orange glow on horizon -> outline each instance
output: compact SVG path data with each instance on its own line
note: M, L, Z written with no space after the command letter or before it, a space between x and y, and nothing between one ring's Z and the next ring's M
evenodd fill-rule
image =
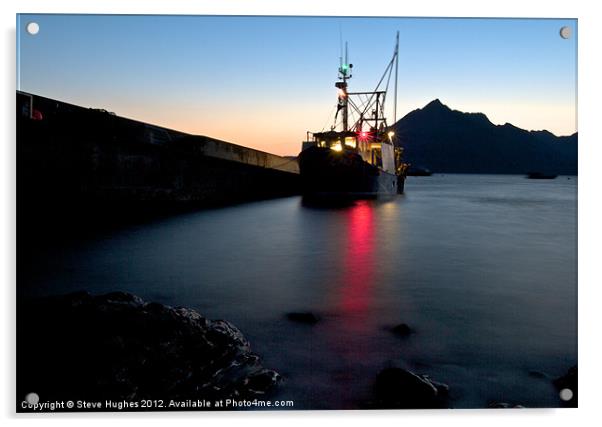
M179 131L199 135L203 135L235 144L283 156L296 156L301 150L302 142L306 137L307 130L315 130L320 127L315 123L324 123L323 112L309 107L301 108L294 112L285 109L277 110L271 108L263 111L249 111L233 110L227 115L223 114L224 109L195 108L185 106L178 110L171 109L167 110L152 109L140 106L129 106L130 108L117 108L111 109L118 115Z
M78 105L105 109L115 112L117 115L192 134L204 135L232 143L283 156L295 156L300 152L302 143L308 130L317 131L329 122L327 112L328 100L317 100L315 104L296 105L296 110L276 107L270 104L258 105L256 109L246 105L200 105L191 100L172 101L162 106L152 100L143 103L138 99L122 98L112 102L100 96L92 100L70 99L55 98ZM558 136L573 134L576 130L576 107L571 104L505 101L496 103L471 99L440 99L450 109L466 112L483 112L495 125L502 125L507 122L527 130L548 130ZM399 109L401 117L414 109L424 107L431 99L406 99ZM325 108L316 108L317 104ZM41 96L53 97L51 94Z

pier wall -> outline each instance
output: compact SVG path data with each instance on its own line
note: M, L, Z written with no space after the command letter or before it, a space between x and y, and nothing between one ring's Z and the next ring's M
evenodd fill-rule
M146 213L156 210L167 210L218 205L298 194L300 189L297 159L282 157L207 137L188 134L117 116L109 111L87 108L17 91L17 197L19 218L51 212L67 217L77 215L114 215Z

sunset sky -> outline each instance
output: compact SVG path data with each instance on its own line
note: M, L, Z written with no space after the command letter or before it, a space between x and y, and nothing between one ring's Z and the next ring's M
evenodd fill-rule
M109 15L18 15L17 20L17 89L80 105L110 110L120 115L187 132L206 135L277 154L296 155L307 130L320 131L332 123L341 37L349 43L350 62L354 64L354 75L350 82L350 91L373 90L393 53L396 31L400 31L398 118L436 98L453 109L485 113L494 124L510 123L529 130L547 129L558 135L572 134L576 129L577 20L390 18L147 16ZM26 33L26 24L37 21L41 29L35 37ZM569 26L573 35L568 39L560 38L559 28Z

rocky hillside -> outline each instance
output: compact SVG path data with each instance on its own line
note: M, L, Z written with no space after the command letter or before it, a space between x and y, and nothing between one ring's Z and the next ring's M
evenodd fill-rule
M577 133L570 136L557 136L547 131L528 131L509 124L495 125L482 113L466 113L451 109L436 99L422 108L409 113L396 123L397 143L405 149L404 159L416 167L429 169L434 172L459 173L483 173L522 174L533 172L566 175L577 175Z

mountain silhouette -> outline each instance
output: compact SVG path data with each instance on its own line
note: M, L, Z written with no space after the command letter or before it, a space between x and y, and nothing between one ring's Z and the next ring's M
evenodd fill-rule
M418 168L430 169L432 172L522 174L533 172L539 172L548 174L577 175L577 155L578 137L577 133L569 136L557 136L548 131L528 131L509 124L495 125L482 113L467 113L451 109L436 98L424 107L410 112L395 124L396 144L404 148L404 161Z

